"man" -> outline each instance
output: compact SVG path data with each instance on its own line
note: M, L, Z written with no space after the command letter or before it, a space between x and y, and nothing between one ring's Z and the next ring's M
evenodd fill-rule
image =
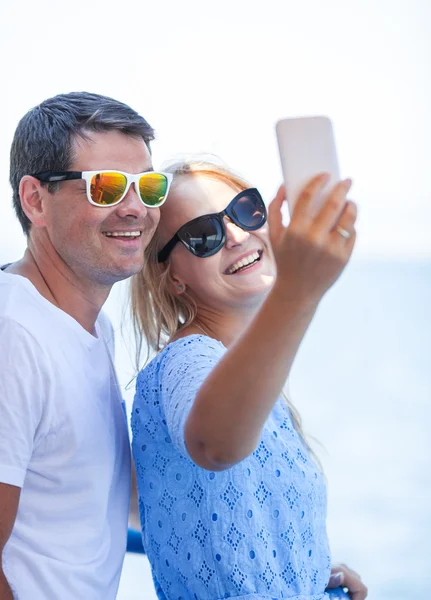
M0 585L0 600L20 599L108 600L116 597L125 550L130 492L130 457L126 418L111 358L113 333L109 323L100 311L114 283L137 273L143 266L143 252L159 221L159 205L167 197L169 180L161 174L153 174L149 146L155 135L149 124L130 107L106 97L85 93L71 93L51 98L28 112L18 125L12 145L10 171L14 208L29 241L23 258L0 272Z

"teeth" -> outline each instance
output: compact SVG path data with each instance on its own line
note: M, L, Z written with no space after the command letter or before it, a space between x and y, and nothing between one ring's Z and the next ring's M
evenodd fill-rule
M104 235L108 237L139 237L140 235L140 231L128 231L126 232L105 232Z
M228 273L231 274L243 267L247 266L247 265L252 263L259 259L259 254L257 251L252 254L237 262L229 269Z

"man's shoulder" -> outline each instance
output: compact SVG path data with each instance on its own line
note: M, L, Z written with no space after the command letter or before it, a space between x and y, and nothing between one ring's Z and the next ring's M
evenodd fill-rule
M55 354L59 350L53 342L53 338L58 339L61 334L61 321L56 317L54 307L49 304L25 278L17 275L10 275L6 278L0 272L0 343L3 352L10 353L28 351L32 353L36 353L42 350L49 355Z
M32 289L30 282L23 277L16 275L6 274L0 273L0 317L5 321L13 322L26 329L39 322L44 308L43 304L38 297L38 292Z

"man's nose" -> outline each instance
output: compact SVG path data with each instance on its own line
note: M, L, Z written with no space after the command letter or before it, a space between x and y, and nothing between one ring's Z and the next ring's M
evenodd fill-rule
M126 195L122 200L117 206L117 214L121 217L134 216L132 217L141 218L146 216L148 212L148 208L144 205L137 191L134 182L129 188Z

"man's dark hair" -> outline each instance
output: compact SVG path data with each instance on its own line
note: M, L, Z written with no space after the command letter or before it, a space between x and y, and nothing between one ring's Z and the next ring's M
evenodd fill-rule
M134 137L142 138L148 147L154 138L154 130L142 116L125 104L104 96L83 92L73 92L66 94L62 94L46 100L29 111L19 122L12 143L10 157L10 181L13 192L13 203L16 214L26 235L30 232L31 223L23 211L20 200L19 189L21 178L25 175L30 175L45 171L68 171L73 161L73 139L77 136L85 137L87 132L105 132L115 130ZM52 193L58 184L48 183L48 188Z

